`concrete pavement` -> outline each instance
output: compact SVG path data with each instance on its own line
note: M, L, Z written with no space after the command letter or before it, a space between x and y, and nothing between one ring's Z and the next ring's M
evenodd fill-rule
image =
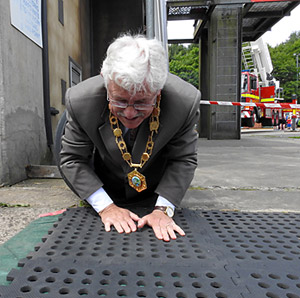
M291 211L300 213L300 132L288 132L268 130L261 132L248 130L247 134L243 132L241 140L215 140L199 139L198 160L198 167L190 188L183 200L182 207L199 208L209 210L232 210L260 212L286 212ZM0 188L0 203L11 204L11 208L0 208L0 244L4 242L21 230L30 222L35 219L41 214L55 211L79 204L80 200L72 193L61 179L29 179L13 186Z

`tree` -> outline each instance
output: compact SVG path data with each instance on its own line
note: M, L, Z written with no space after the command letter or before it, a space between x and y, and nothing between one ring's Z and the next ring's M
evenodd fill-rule
M293 94L296 94L299 102L300 94L300 86L299 82L300 78L300 75L297 76L297 72L299 74L300 66L298 69L296 64L297 58L295 55L299 54L298 61L299 67L300 65L300 31L296 32L293 32L289 37L287 41L280 44L274 47L269 46L269 49L274 69L272 73L275 78L280 81L280 86L283 87L285 99L291 99Z
M199 50L198 45L192 44L187 47L180 45L173 44L169 46L169 68L170 72L180 77L193 85L197 88L199 88Z

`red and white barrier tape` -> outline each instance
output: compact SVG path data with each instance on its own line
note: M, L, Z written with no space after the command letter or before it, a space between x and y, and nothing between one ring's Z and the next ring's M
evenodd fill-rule
M200 104L211 105L215 105L234 106L253 106L270 108L281 109L300 109L300 104L280 103L259 103L241 102L237 102L217 101L212 101L202 100L201 99Z

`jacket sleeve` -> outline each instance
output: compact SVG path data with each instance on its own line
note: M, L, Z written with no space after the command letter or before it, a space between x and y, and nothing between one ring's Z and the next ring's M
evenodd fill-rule
M197 146L198 134L196 130L196 126L199 120L200 114L200 92L198 91L195 98L189 113L184 122L184 123L173 137L168 143L164 151L167 162L166 168L163 176L155 192L172 202L175 206L179 206L194 176L194 173L197 166Z
M72 110L72 105L69 99L69 95L70 89L66 92L67 108L67 121L62 139L62 146L60 156L61 161L60 164L61 169L65 177L72 186L79 196L83 199L87 198L101 187L103 184L93 170L92 163L92 158L94 147L92 142L76 120L76 118Z

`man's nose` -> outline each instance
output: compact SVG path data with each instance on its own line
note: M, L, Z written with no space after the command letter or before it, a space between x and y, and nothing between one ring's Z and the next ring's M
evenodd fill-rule
M133 105L128 105L124 110L123 112L126 117L126 118L130 119L135 117L138 112L134 107Z

